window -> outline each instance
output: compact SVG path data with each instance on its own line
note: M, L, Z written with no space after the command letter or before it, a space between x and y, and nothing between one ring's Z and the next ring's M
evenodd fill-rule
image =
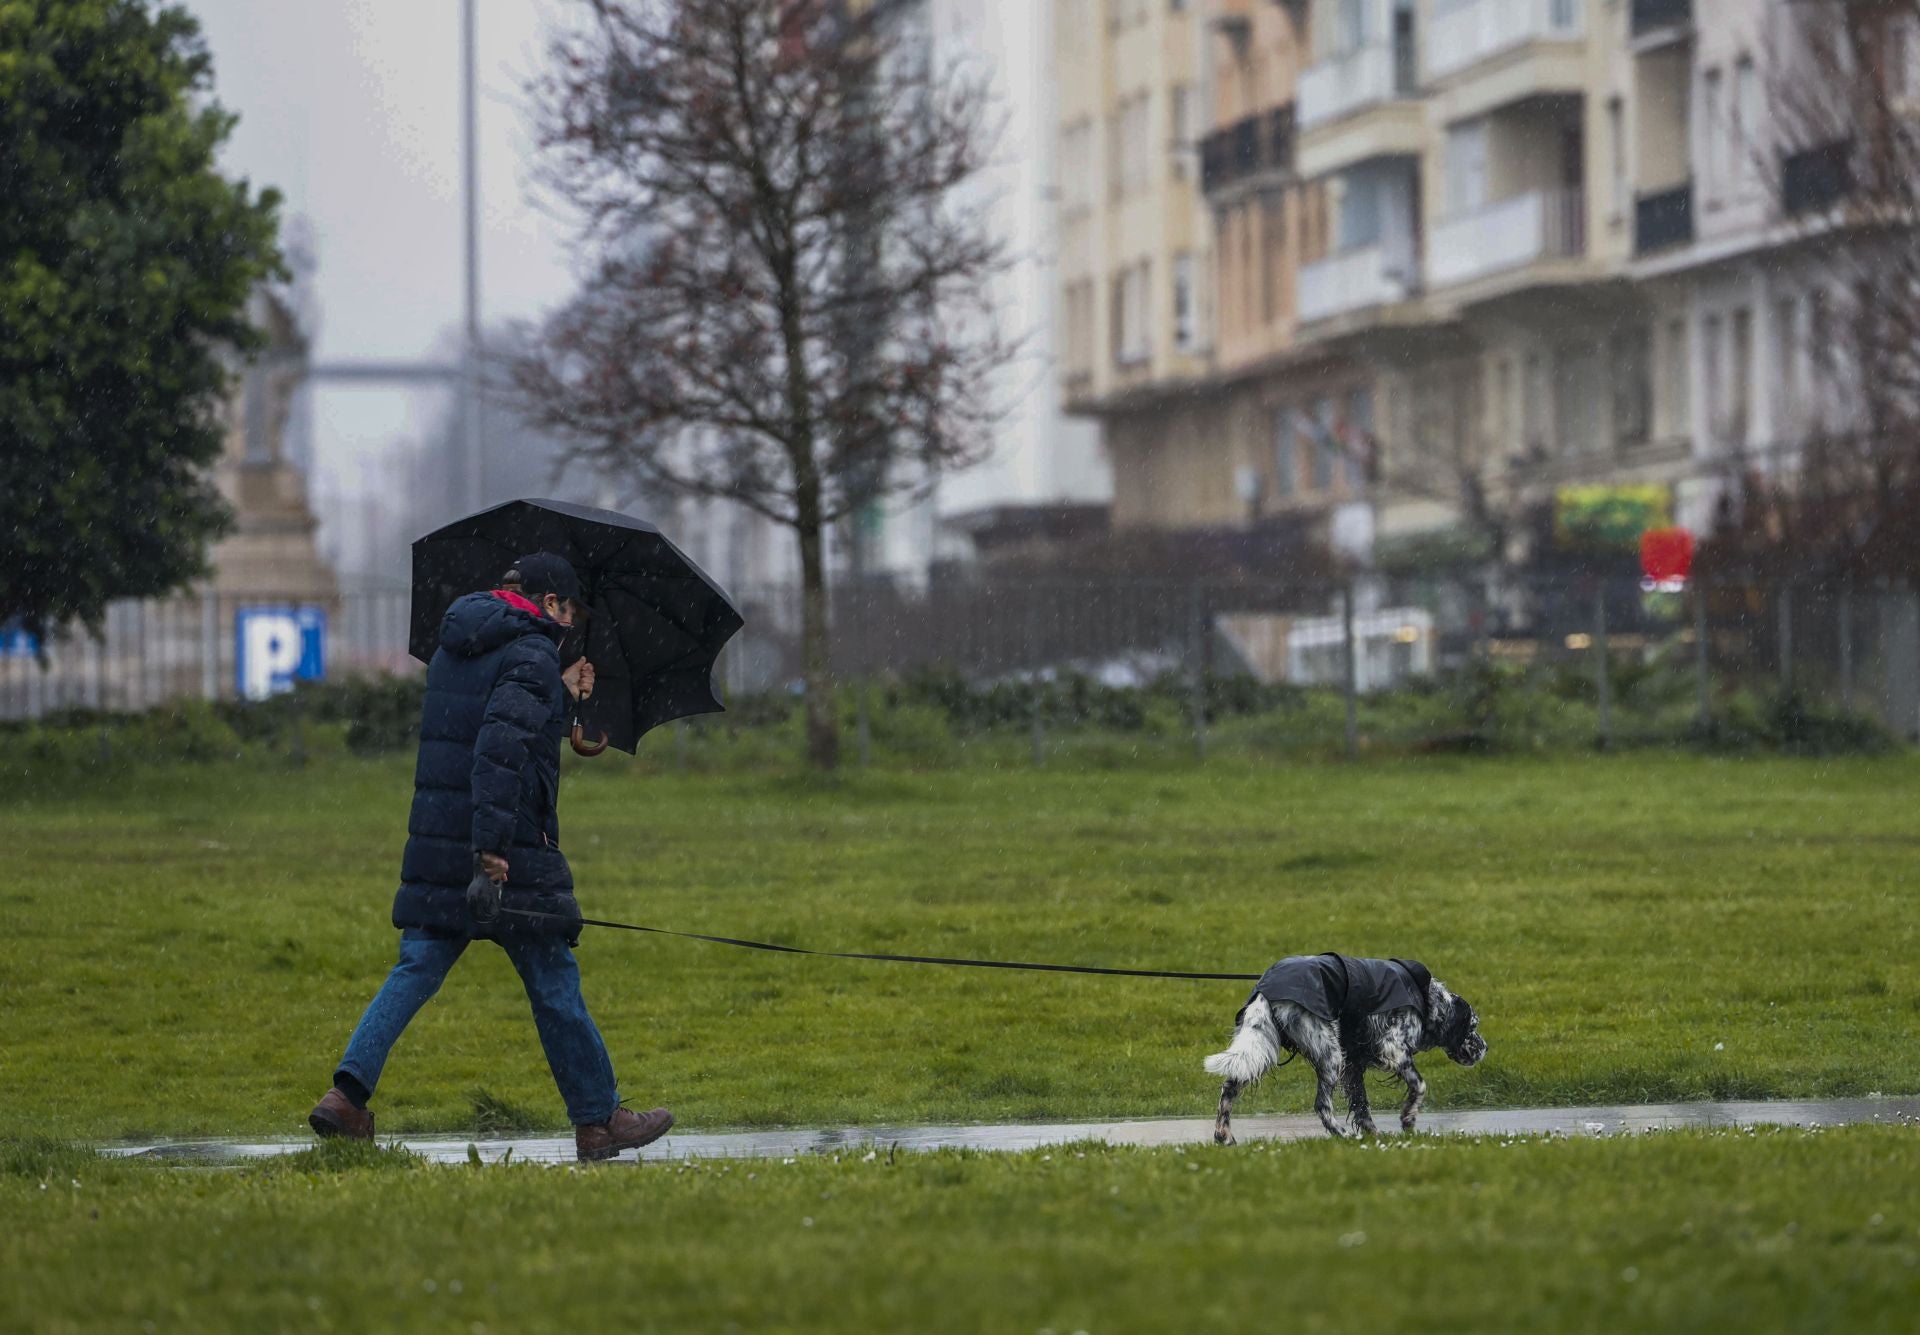
M1068 285L1065 296L1066 314L1065 349L1067 374L1072 378L1092 372L1094 359L1094 338L1093 285L1090 280L1082 280Z
M1292 498L1297 493L1298 479L1297 452L1295 438L1295 411L1290 408L1281 408L1276 412L1274 430L1276 493L1282 499Z
M1197 347L1195 301L1194 262L1191 254L1183 252L1175 257L1173 263L1173 296L1174 345L1178 351L1191 352Z
M1758 84L1754 61L1743 55L1736 64L1731 116L1732 122L1729 146L1730 158L1731 180L1746 183L1755 175L1756 134L1760 116Z
M1798 429L1800 404L1798 340L1796 327L1798 304L1793 297L1782 297L1776 300L1773 319L1775 366L1774 380L1775 406L1775 439L1784 439Z
M1348 490L1357 494L1374 474L1373 422L1371 394L1366 387L1358 387L1349 392L1347 402L1344 441L1344 477Z
M1717 444L1724 441L1727 428L1722 360L1723 322L1719 315L1709 315L1703 320L1701 353L1705 392L1705 405L1709 430Z
M1487 201L1488 126L1485 120L1475 120L1449 128L1446 149L1445 176L1447 210L1450 215L1470 213L1482 208Z
M1809 396L1814 424L1819 431L1828 430L1832 424L1831 410L1837 396L1833 392L1831 371L1833 367L1831 339L1834 333L1830 305L1825 291L1817 288L1808 294L1807 339L1811 392Z
M1622 446L1645 444L1651 432L1652 397L1649 373L1649 331L1642 326L1616 332L1611 339L1611 371L1615 441Z
M1669 434L1684 437L1690 434L1690 363L1687 344L1685 319L1675 317L1668 322L1667 351L1662 363L1668 375L1667 409Z
M1152 181L1154 157L1151 115L1152 101L1150 94L1143 92L1133 98L1124 115L1122 128L1128 176L1127 194L1139 193L1147 189Z
M1151 96L1143 92L1121 99L1114 114L1108 118L1110 141L1108 147L1111 198L1117 201L1147 189L1152 177L1153 152L1151 122Z
M1629 191L1623 99L1616 95L1607 103L1612 170L1612 209L1615 217L1624 217L1629 206Z
M1483 362L1476 357L1461 361L1452 377L1455 457L1463 462L1477 460L1481 453L1484 424L1484 405Z
M1704 74L1702 130L1705 138L1706 151L1703 162L1704 192L1709 204L1718 202L1724 178L1724 146L1722 120L1722 72L1713 68Z
M1263 319L1270 326L1280 315L1280 286L1287 264L1285 229L1284 195L1277 192L1261 196L1260 212L1262 241L1261 283Z
M1253 205L1249 203L1239 211L1240 229L1240 246L1238 284L1242 292L1241 313L1241 332L1246 333L1255 326L1254 309L1258 290L1255 281L1259 259L1259 249L1257 233L1257 216Z
M1127 367L1149 360L1152 354L1150 264L1142 262L1121 270L1114 278L1112 285L1114 358L1117 365Z
M1193 86L1184 84L1175 88L1170 99L1172 170L1176 179L1184 179L1190 174L1198 121L1197 92Z
M1511 449L1513 366L1511 358L1501 357L1495 365L1493 397L1490 428L1496 449L1503 451Z
M1323 398L1317 403L1312 425L1313 445L1311 460L1312 469L1311 486L1314 491L1322 492L1332 488L1338 449L1336 431L1336 407L1332 398Z
M1524 445L1529 450L1546 447L1551 406L1551 390L1550 375L1545 356L1537 351L1526 356L1523 392L1523 421Z
M1554 425L1560 452L1568 456L1588 455L1599 449L1604 437L1605 385L1604 344L1596 341L1565 344L1556 349L1554 356Z
M1328 54L1343 55L1358 50L1366 39L1365 26L1366 8L1362 0L1339 0L1336 16L1335 39L1335 50Z
M1750 308L1742 307L1734 312L1731 321L1731 371L1730 436L1734 446L1745 446L1748 438L1752 359L1752 317Z
M1062 203L1066 215L1073 216L1089 211L1095 202L1096 183L1094 129L1091 120L1081 119L1067 126L1062 133L1060 172Z

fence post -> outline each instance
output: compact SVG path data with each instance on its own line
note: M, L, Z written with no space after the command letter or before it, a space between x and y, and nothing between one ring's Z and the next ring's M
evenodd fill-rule
M1698 721L1703 729L1711 725L1711 682L1708 619L1706 600L1707 590L1705 584L1696 582L1694 589L1694 620Z
M1353 586L1351 580L1341 588L1344 673L1343 688L1345 720L1345 756L1350 761L1357 760L1359 739L1357 719L1358 661L1355 627L1355 603Z
M1206 682L1206 653L1207 631L1204 598L1200 585L1196 583L1191 591L1191 611L1192 707L1196 758L1204 763L1207 751Z
M1038 617L1035 602L1038 591L1030 587L1027 592L1023 631L1025 642L1024 657L1029 665L1031 762L1035 769L1045 767L1046 743L1044 716L1044 683L1039 666L1039 640L1037 628Z
M1843 712L1852 714L1854 706L1854 683L1852 608L1852 587L1848 584L1841 587L1839 598L1838 613L1839 661L1839 687Z
M1612 738L1611 715L1611 701L1605 580L1601 578L1596 585L1594 630L1593 641L1599 716L1598 748L1603 751L1610 749Z
M202 692L204 699L210 702L219 699L219 618L217 594L210 588L203 592L201 600L201 625L200 630L202 669Z
M1777 595L1777 623L1779 684L1782 695L1791 691L1793 684L1792 659L1792 588L1788 585L1780 588Z

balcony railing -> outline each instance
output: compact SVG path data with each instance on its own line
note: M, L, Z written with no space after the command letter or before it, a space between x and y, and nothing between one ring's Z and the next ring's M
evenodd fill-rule
M1641 195L1636 198L1634 242L1636 254L1641 254L1689 243L1695 238L1692 181L1670 189Z
M1534 40L1577 38L1583 34L1583 0L1468 0L1462 5L1437 15L1429 27L1426 48L1426 72L1429 78L1444 77L1508 49Z
M1407 299L1413 293L1413 265L1407 258L1390 259L1386 248L1379 244L1357 248L1302 267L1299 279L1298 311L1301 322L1316 321L1360 309Z
M1689 26L1692 22L1693 0L1631 0L1631 35L1637 38L1653 32Z
M1303 129L1334 120L1370 105L1414 94L1413 70L1407 43L1370 43L1312 65L1302 74L1298 94L1299 122Z
M1270 173L1281 174L1292 171L1294 158L1294 118L1291 104L1266 113L1253 115L1206 136L1201 143L1202 187L1208 193L1224 189L1247 178Z
M1832 208L1850 194L1854 184L1851 160L1851 140L1840 140L1785 155L1782 166L1782 209L1789 216Z
M1581 187L1568 187L1522 195L1445 219L1431 230L1427 271L1434 287L1464 282L1545 259L1579 256L1585 252L1585 196Z

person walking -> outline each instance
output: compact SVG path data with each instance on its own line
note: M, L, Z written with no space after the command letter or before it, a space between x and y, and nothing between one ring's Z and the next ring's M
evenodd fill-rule
M368 1107L391 1048L473 940L491 940L505 950L524 984L547 1060L573 1126L579 1160L602 1160L658 1140L674 1123L664 1107L639 1114L622 1106L610 1057L582 996L574 951L582 921L569 866L560 848L557 815L560 743L567 733L568 699L587 699L594 687L593 667L583 657L562 671L559 644L583 613L577 574L565 559L547 552L521 558L496 589L459 598L448 609L427 673L413 803L392 922L401 932L398 961L355 1028L329 1089L308 1117L319 1136L372 1139L375 1119Z

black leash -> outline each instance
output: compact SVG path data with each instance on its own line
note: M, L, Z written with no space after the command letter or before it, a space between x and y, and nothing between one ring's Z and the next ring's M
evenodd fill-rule
M1260 974L1196 972L1136 969L876 953L822 951L792 946L587 918L574 919L546 912L502 907L499 912L524 917L576 922L582 925L677 937L754 950L829 958L901 963L1097 975L1213 981L1258 981Z

